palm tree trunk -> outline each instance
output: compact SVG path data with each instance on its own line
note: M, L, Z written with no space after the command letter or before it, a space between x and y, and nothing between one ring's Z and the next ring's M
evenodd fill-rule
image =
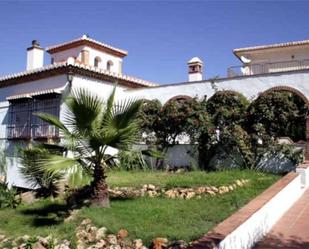
M96 165L94 171L94 176L93 181L91 184L92 190L91 199L91 203L95 205L97 205L101 207L110 207L109 195L108 190L108 186L106 182L106 176L105 176L103 167L100 165Z

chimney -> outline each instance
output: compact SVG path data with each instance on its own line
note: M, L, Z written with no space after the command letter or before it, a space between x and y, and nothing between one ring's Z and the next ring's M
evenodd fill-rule
M188 78L189 82L194 81L201 81L203 78L203 73L202 75L203 67L203 62L197 57L195 57L193 58L187 62L188 66Z
M43 67L44 57L44 49L40 47L40 45L38 41L37 40L33 40L32 42L32 46L28 48L27 49L27 70L30 70L38 68Z

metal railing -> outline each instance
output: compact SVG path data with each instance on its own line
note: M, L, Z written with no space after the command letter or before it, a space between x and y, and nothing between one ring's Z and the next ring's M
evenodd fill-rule
M7 138L10 139L29 139L31 136L31 130L29 125L18 126L10 125L7 128Z
M297 70L309 69L309 59L307 60L295 60L278 62L259 64L249 64L241 66L235 66L228 68L227 75L228 73L228 77L234 77L241 76L254 75L271 73L282 72Z
M52 125L47 124L45 125L35 125L32 127L33 135L32 137L35 139L50 138L59 138L59 129Z

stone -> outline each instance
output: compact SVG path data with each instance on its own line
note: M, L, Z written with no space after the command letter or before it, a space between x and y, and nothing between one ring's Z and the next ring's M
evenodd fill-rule
M111 245L110 244L109 249L121 249L121 246L119 245Z
M38 243L39 241L44 247L48 247L49 244L51 239L53 238L50 236L44 237L40 237L39 235L38 239Z
M176 170L176 173L180 174L185 173L185 169L184 168L180 168Z
M55 249L70 249L70 242L66 240L62 240L64 241L60 241L54 248Z
M77 245L76 249L85 249L85 243L81 240L77 240Z
M173 190L169 190L165 192L165 196L169 198L173 198L172 199L176 198L177 195L175 191Z
M143 243L141 239L137 239L133 241L134 249L142 249L143 247Z
M1 235L0 233L0 241L2 241L7 237L5 235Z
M227 187L230 189L228 190L233 191L234 189L232 185L231 185Z
M240 187L244 186L243 185L243 184L240 180L236 180L236 184Z
M196 191L197 194L201 194L205 193L207 189L205 188L207 187L198 187Z
M75 210L71 211L69 215L64 221L66 223L70 222L76 219L77 213L78 215L79 210Z
M117 243L117 237L115 235L111 234L107 236L106 239L108 243L112 245L116 245Z
M82 226L85 226L92 223L93 222L89 219L84 219L81 223Z
M95 246L98 248L103 248L106 244L105 240L101 240L97 242Z
M211 190L214 192L218 192L219 191L217 187L213 186L211 186Z
M208 190L207 193L208 194L212 196L215 196L216 194L214 191L210 190Z
M34 243L32 247L32 249L46 249L45 245L44 247L39 241L35 243Z
M124 229L122 229L118 231L117 236L118 238L122 240L128 236L128 231Z
M148 190L155 190L156 188L154 185L150 184L148 184L148 188L147 186Z
M100 228L96 231L96 237L95 235L96 239L97 240L98 240L102 239L106 237L107 229L108 228L102 227Z
M165 238L157 238L153 240L152 243L152 248L155 249L162 249L167 248L168 240Z
M185 241L181 240L177 240L179 241L174 241L170 243L167 247L169 249L183 249L187 248L188 244Z
M195 197L196 193L195 195L195 192L188 192L186 196L186 199L193 199L191 198Z
M32 204L36 199L34 192L30 191L20 194L21 201L24 203L28 204Z
M157 196L157 192L155 191L148 191L148 196L152 198L156 197Z

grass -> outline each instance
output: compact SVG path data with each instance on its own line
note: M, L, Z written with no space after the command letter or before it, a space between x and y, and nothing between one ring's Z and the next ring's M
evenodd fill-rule
M198 238L260 193L277 180L280 176L249 171L232 170L232 171L208 173L200 172L191 172L184 174L170 174L162 172L127 172L121 171L109 172L108 181L111 186L140 186L149 183L164 187L210 185L220 186L231 183L240 178L251 180L247 186L226 194L214 197L187 200L158 198L141 198L130 200L112 200L110 209L105 209L94 207L84 207L79 213L76 221L69 223L62 223L67 211L63 202L59 201L43 200L31 205L21 205L16 210L10 209L0 210L0 233L12 235L21 235L28 234L45 236L51 234L61 238L74 239L75 228L82 219L89 218L99 227L104 226L108 228L111 233L115 233L122 228L128 229L131 238L142 238L148 245L154 237L166 237L170 239L181 239L190 241Z

